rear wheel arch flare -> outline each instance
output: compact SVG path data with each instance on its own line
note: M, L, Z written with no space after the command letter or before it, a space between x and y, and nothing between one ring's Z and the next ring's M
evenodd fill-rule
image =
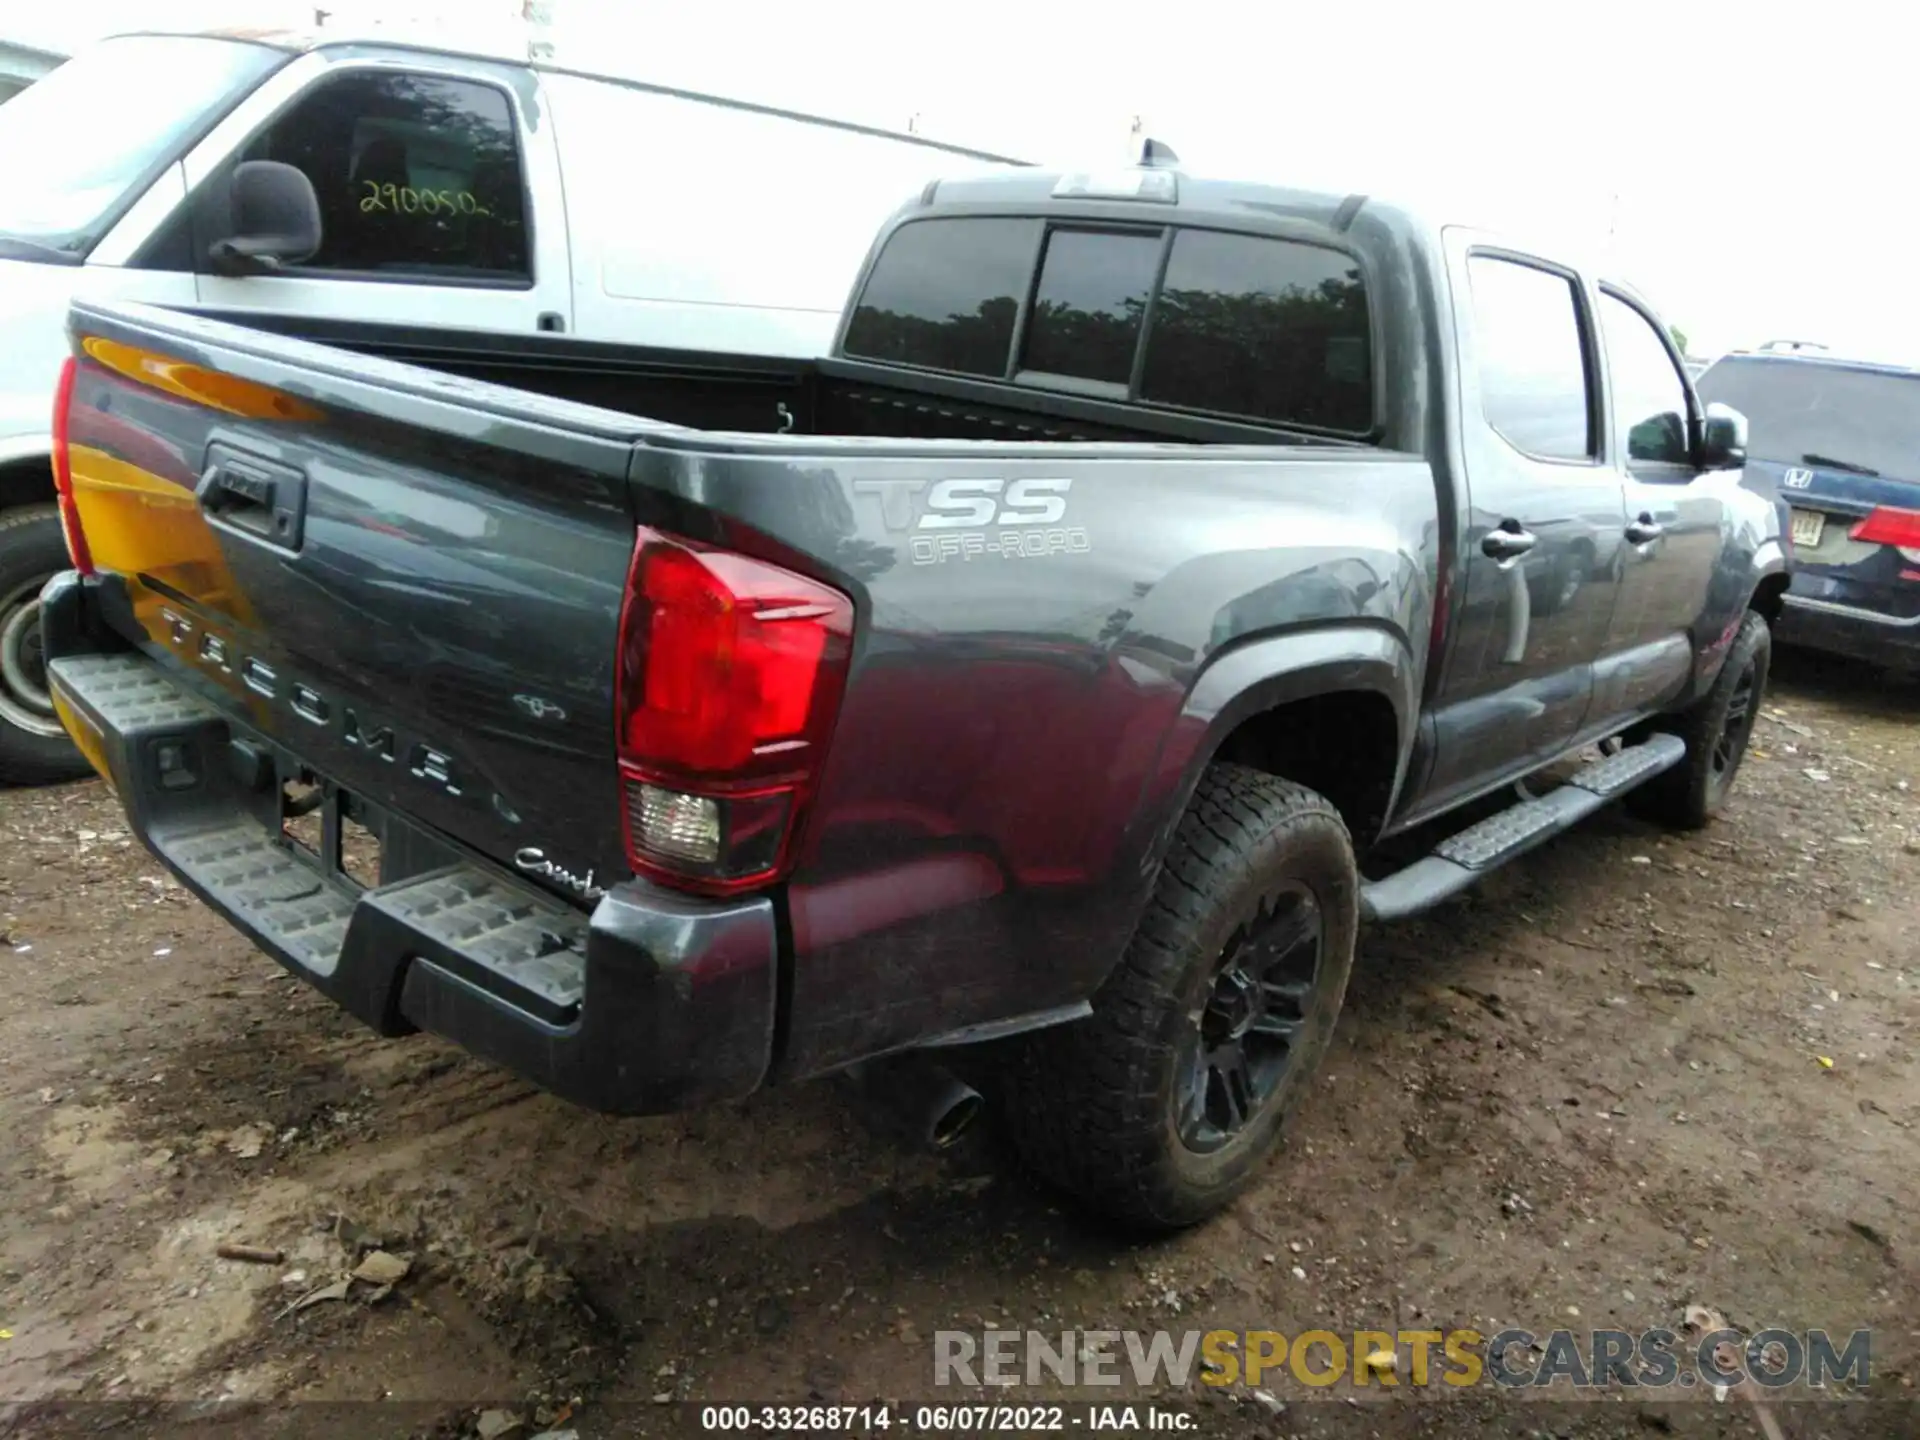
M1391 699L1378 689L1344 689L1292 699L1247 714L1220 736L1210 760L1236 763L1299 784L1324 796L1340 812L1357 844L1363 846L1382 831L1397 790L1402 746L1401 720Z
M1182 726L1203 725L1199 741L1178 757L1184 778L1160 833L1170 838L1172 816L1192 798L1205 764L1229 760L1318 790L1340 811L1357 846L1364 848L1377 838L1407 779L1403 774L1421 712L1421 666L1407 637L1382 623L1346 623L1308 628L1243 641L1214 656L1192 684L1183 708Z
M1757 612L1771 625L1777 624L1783 609L1784 597L1790 583L1790 574L1783 571L1763 576L1756 586L1747 608Z

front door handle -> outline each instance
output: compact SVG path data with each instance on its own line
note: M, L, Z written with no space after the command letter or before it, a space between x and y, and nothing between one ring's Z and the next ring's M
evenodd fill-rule
M1485 535L1481 543L1482 552L1491 558L1502 561L1515 559L1529 552L1537 543L1537 536L1521 527L1517 521L1506 520Z
M1653 520L1651 514L1643 514L1625 528L1625 537L1631 544L1638 545L1648 544L1664 535L1664 527Z

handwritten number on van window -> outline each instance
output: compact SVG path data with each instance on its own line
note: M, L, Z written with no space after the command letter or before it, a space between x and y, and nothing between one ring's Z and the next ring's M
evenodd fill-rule
M385 212L428 215L455 214L491 218L492 212L467 191L421 189L379 183L370 180L361 182L365 190L358 203L362 213Z

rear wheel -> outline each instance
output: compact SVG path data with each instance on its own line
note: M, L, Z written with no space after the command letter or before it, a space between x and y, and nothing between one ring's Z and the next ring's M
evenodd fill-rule
M1745 756L1764 695L1770 666L1771 634L1764 617L1750 610L1743 618L1715 683L1704 697L1683 713L1655 723L1648 728L1678 734L1687 744L1685 761L1628 793L1626 804L1634 813L1677 829L1700 829L1719 812L1731 790Z
M0 515L0 780L36 785L89 774L89 767L62 729L50 697L39 619L39 595L48 578L70 565L56 506L49 504L26 507Z
M1277 1145L1282 1122L1298 1104L1331 1036L1350 975L1358 923L1358 881L1349 837L1338 811L1313 791L1242 766L1210 766L1176 833L1152 901L1126 954L1096 998L1090 1019L1020 1039L1005 1074L1008 1124L1015 1145L1035 1170L1094 1209L1143 1228L1170 1229L1195 1223L1227 1205L1252 1182Z

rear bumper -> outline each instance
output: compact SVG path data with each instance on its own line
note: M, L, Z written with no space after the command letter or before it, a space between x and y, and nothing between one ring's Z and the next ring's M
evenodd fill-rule
M134 652L100 653L83 580L67 574L50 582L42 603L52 688L69 731L122 799L133 831L179 879L277 961L384 1035L426 1029L591 1109L623 1114L664 1113L741 1095L759 1087L769 1068L774 1026L778 941L772 902L764 897L717 903L679 896L637 880L614 886L588 914L389 812L360 801L361 817L383 839L381 884L365 890L280 837L278 773L298 761L219 712L145 656Z
M1894 666L1920 665L1920 617L1900 618L1856 606L1788 592L1776 630L1776 637L1784 644L1824 651L1855 660Z

